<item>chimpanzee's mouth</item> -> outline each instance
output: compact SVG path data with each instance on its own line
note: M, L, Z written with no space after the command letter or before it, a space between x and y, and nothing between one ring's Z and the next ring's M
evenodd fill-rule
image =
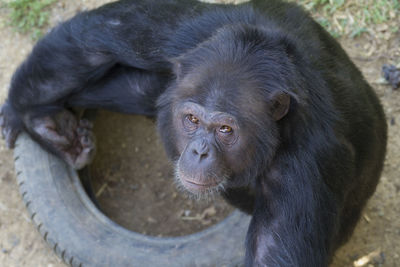
M201 183L196 181L196 182L191 180L185 179L181 179L181 180L183 184L189 191L193 190L200 191L204 190L218 186L218 184L217 182L205 183Z
M224 190L224 181L226 176L222 175L210 174L207 173L203 174L194 175L189 171L190 175L187 174L187 172L182 171L178 161L175 171L175 178L176 184L182 191L187 193L191 193L190 196L196 196L197 198L201 198L205 197L212 196L216 193L218 193L222 190Z

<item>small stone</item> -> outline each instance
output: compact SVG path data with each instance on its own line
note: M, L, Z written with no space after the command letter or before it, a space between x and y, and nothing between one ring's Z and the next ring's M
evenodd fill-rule
M8 241L12 247L16 247L18 244L19 246L20 240L17 235L16 235L12 233L8 234Z
M3 211L7 211L8 209L8 207L4 204L1 202L0 203L0 210Z
M379 210L378 212L378 216L383 217L385 214L384 210Z
M8 183L12 182L13 178L12 174L10 172L6 172L1 178L0 180L5 182Z
M132 190L137 190L138 188L138 186L136 185L129 185L129 188Z
M387 24L380 24L382 25L378 25L376 28L376 30L382 32L387 31L389 27L388 26Z
M157 222L154 218L150 217L148 217L147 220L149 223L156 223Z
M387 65L385 64L382 68L382 72L385 79L390 83L393 88L393 89L397 89L400 85L400 70L395 67L397 66L391 65Z

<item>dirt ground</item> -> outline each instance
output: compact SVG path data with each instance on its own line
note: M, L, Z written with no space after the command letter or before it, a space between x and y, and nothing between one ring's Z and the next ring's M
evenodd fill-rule
M400 181L398 175L400 168L400 97L400 91L393 90L381 82L381 68L384 63L400 64L400 34L387 31L383 27L381 32L375 36L367 35L357 39L342 38L340 41L351 57L361 70L366 78L376 90L384 106L389 127L389 140L387 157L383 174L378 189L368 204L352 238L349 243L339 250L331 267L355 266L353 261L369 255L371 260L357 266L386 266L391 267L400 266ZM47 246L33 226L20 198L14 172L12 151L6 149L4 142L0 140L0 267L25 266L37 266L60 267L64 265ZM0 9L0 84L0 103L5 99L11 76L14 70L32 48L33 43L29 36L23 36L12 31L6 24L6 10ZM64 0L57 3L52 12L52 26L69 17L79 10L94 7L110 1L104 0L82 0L68 1ZM101 189L101 184L97 191Z

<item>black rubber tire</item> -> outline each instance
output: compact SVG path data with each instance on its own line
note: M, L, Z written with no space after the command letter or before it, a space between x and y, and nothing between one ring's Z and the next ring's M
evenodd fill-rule
M244 242L250 217L236 210L223 221L203 231L188 236L169 238L159 238L142 235L128 230L116 224L99 211L91 201L85 191L76 172L59 159L45 151L26 134L20 134L15 150L15 165L20 191L26 206L36 227L45 240L64 261L72 266L175 266L235 266L242 265L244 254Z

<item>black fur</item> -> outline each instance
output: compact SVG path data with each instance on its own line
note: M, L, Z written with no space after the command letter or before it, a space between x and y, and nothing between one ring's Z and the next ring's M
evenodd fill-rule
M222 145L216 141L207 141L210 148L215 149L212 160L221 162L221 170L213 169L214 173L224 173L223 194L228 201L253 215L246 242L246 266L327 266L337 248L348 240L367 200L375 190L382 169L386 146L386 124L383 111L374 92L337 42L295 4L272 0L267 1L255 0L248 4L237 6L204 4L190 0L132 1L127 0L107 5L95 10L82 13L55 28L37 44L27 59L18 69L13 78L7 102L2 109L2 129L10 147L19 131L26 130L40 143L78 168L88 163L92 147L67 129L63 132L53 125L65 124L58 121L60 112L69 107L105 108L122 112L157 116L159 131L170 159L177 162L185 152L180 148L182 129L176 126L176 108L183 102L195 103L204 110L230 113L236 120L240 129L240 140L246 140L247 144L231 164ZM84 122L73 122L74 127L80 128L91 129ZM61 136L68 136L69 143L57 141L59 136L54 137L55 132ZM278 108L288 102L284 99L291 99L286 111ZM68 112L62 121L72 120ZM278 119L274 120L274 113L279 112Z

